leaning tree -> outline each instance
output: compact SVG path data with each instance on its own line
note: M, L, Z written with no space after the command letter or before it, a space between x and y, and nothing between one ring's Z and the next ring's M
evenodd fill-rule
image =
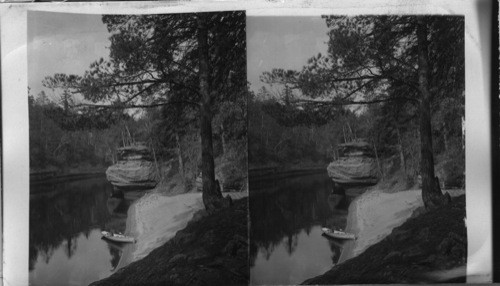
M107 15L102 18L110 34L111 45L109 59L100 59L92 63L84 75L76 75L56 74L44 80L44 86L51 88L59 88L84 97L85 103L73 105L73 108L98 110L105 109L113 109L119 112L129 108L144 108L171 105L189 106L198 110L202 157L203 200L206 208L210 213L225 205L220 191L215 187L214 154L212 140L212 118L220 103L237 94L243 94L247 89L246 74L246 50L245 13L241 12L231 12L149 15Z
M281 85L285 89L295 90L294 103L298 105L328 105L339 106L399 102L416 105L420 117L419 127L422 187L422 196L426 207L431 208L446 203L435 175L431 123L431 105L446 98L458 98L463 100L464 86L464 18L459 16L360 16L356 17L338 16L324 16L329 32L328 51L326 55L319 54L311 58L301 71L277 69L265 73L260 77L265 83Z

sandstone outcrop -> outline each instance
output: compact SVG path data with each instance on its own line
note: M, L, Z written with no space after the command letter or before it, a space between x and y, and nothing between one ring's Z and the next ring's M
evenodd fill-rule
M346 185L372 185L377 183L379 179L376 159L373 151L371 147L368 143L361 141L351 142L339 145L339 159L330 163L327 169L329 177L336 183Z
M152 161L152 157L148 149L145 145L139 144L138 145L123 147L118 149L118 162L107 169L106 174L108 181L117 188L123 190L128 190L149 189L154 188L157 184L157 177L155 165Z

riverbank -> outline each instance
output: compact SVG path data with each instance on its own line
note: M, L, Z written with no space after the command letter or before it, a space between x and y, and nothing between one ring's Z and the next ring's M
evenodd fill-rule
M423 207L423 203L421 195L421 190L410 190L393 193L388 193L378 190L372 190L360 196L353 201L350 206L346 229L349 232L356 233L358 237L357 240L348 242L338 262L341 263L360 254L370 246L376 244L391 233L394 228L401 225L409 219L417 208ZM449 190L450 196L455 197L464 194L464 190Z
M137 239L137 243L134 246L134 250L131 254L130 261L136 261L143 258L154 249L162 245L174 236L176 232L184 228L196 212L204 208L201 193L190 193L171 196L166 196L153 192L146 195L140 199L134 204L129 213L130 219L127 224L130 222L131 228L131 235Z
M299 164L291 164L285 165L273 164L263 165L249 166L248 175L250 181L272 179L279 179L298 176L313 174L322 173L326 172L327 163L301 163Z
M379 190L372 190L356 198L349 207L346 230L357 235L357 240L347 242L338 262L341 263L349 259L358 255L368 247L377 243L390 234L393 228L398 226L405 222L411 215L415 209L423 205L420 190L411 190L395 193L385 193Z
M30 171L30 185L37 185L52 184L69 181L78 180L97 177L105 176L106 168L102 167L97 168L85 169L71 169L63 171L54 169L38 171Z
M424 273L461 266L465 263L467 239L464 220L465 214L465 196L460 196L464 190L457 190L449 191L453 197L453 203L447 206L412 217L413 212L423 206L420 190L414 190L391 193L387 193L376 190L372 190L355 199L350 206L347 227L347 231L358 234L358 239L347 243L343 250L338 264L324 274L308 280L303 284L339 284L362 283L407 283L426 282Z
M161 245L153 250L143 258L138 260L119 270L108 278L95 282L90 285L224 285L247 285L249 280L247 217L248 212L247 201L244 197L234 201L233 205L212 215L207 215L202 211L197 212L194 219L190 220L184 228L176 232L174 236L165 243L155 242ZM152 202L151 197L145 197L144 201ZM139 216L138 221L143 218Z

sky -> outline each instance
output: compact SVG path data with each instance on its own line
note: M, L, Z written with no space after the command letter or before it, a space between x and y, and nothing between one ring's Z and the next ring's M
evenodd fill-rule
M247 58L248 80L251 84L251 88L255 93L264 85L259 79L260 75L266 71L270 71L274 68L294 69L299 70L306 64L308 59L320 52L325 55L327 48L327 42L328 40L326 22L320 16L314 17L292 17L277 16L273 17L247 17Z
M108 39L109 35L105 25L101 22L101 15L63 13L30 11L28 14L28 82L32 95L37 95L40 91L45 90L48 96L52 97L52 90L43 88L41 81L47 76L51 76L57 73L65 73L81 75L87 70L91 63L101 57L107 58L109 54L109 49L110 43Z
M79 14L30 11L28 15L28 82L32 94L36 95L43 90L51 97L55 99L52 91L43 87L41 83L44 77L59 73L82 75L92 62L102 57L107 58L109 53L109 34L101 19L101 15ZM251 89L257 92L263 84L258 77L265 71L269 71L273 68L295 69L299 70L307 63L307 59L320 52L325 53L327 49L327 30L325 22L320 16L314 17L247 17L247 47L248 79L251 84Z

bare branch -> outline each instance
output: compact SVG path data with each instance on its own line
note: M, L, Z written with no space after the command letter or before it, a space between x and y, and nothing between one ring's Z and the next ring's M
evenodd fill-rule
M177 101L173 101L158 103L151 104L137 105L119 105L91 104L81 104L73 105L72 107L76 108L81 107L104 108L109 109L125 109L146 108L152 108L156 107L169 105L184 104L191 105L199 108L199 104L195 102L183 100L175 100Z
M334 106L359 105L362 105L373 104L392 101L407 101L415 103L419 103L419 100L414 98L408 97L388 97L390 98L377 99L373 100L361 101L323 101L303 99L293 101L292 103L297 104L305 103L308 104L333 105Z

